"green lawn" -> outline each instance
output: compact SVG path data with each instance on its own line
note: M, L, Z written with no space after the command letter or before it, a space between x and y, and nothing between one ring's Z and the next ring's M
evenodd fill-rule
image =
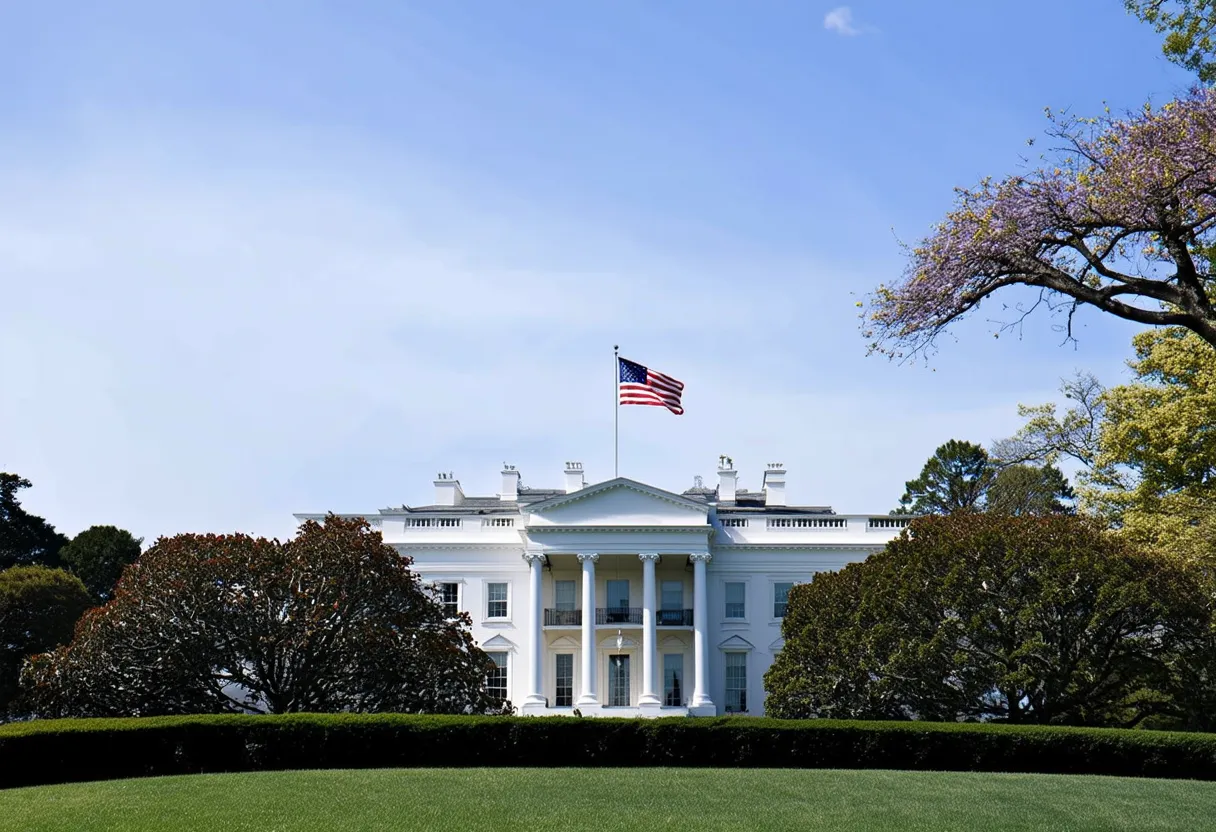
M595 832L679 830L746 832L753 830L902 830L1003 832L1007 830L1216 830L1216 783L1074 776L864 771L699 769L506 769L317 771L186 776L61 785L0 791L0 830L134 830L294 832L298 830L494 830L591 830Z

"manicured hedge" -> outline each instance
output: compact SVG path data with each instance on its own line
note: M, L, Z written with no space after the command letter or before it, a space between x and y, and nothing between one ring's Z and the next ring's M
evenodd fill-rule
M197 716L132 719L48 720L0 726L0 787L167 774L321 768L519 766L568 767L636 766L864 768L1065 773L1216 779L1216 734L985 725L778 720L740 717L724 718L610 719L305 714L277 716Z

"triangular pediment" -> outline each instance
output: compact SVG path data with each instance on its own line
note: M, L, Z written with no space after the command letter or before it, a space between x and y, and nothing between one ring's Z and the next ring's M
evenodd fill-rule
M562 636L550 642L548 646L552 649L578 649L582 644L577 640L569 636Z
M687 648L687 641L677 636L669 635L662 638L659 642L659 647L665 649L676 649Z
M607 527L649 525L656 526L701 526L707 524L708 506L703 503L626 478L621 477L525 506L521 509L529 515L528 528L583 526L595 525Z
M742 637L734 635L719 644L719 649L725 651L750 651L754 649L754 645Z
M513 651L517 649L516 645L513 642L501 635L495 635L480 645L482 650L509 650Z
M768 649L773 652L778 652L783 649L785 643L783 638L778 638L770 644Z

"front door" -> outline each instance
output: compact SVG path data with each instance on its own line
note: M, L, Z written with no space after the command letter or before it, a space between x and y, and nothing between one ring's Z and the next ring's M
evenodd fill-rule
M629 655L609 655L609 671L608 676L609 698L608 705L626 707L630 705Z

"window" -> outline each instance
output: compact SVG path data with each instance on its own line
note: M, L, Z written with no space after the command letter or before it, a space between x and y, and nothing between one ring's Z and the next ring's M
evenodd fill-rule
M446 583L440 583L437 585L439 601L443 609L445 617L450 618L456 618L459 614L459 583L448 582Z
M746 667L747 653L725 653L725 671L726 699L725 708L727 713L743 713L747 711L747 684Z
M487 654L495 666L487 676L486 685L487 693L498 700L505 701L508 696L508 654L504 652L488 652Z
M661 610L683 610L683 592L684 586L682 581L670 581L666 580L661 582Z
M575 610L576 597L576 582L573 580L559 580L554 583L555 591L555 609L562 611L571 611Z
M508 585L504 583L487 583L487 618L508 618Z
M607 606L611 608L629 608L629 582L626 578L622 580L609 580L606 582L607 596Z
M678 707L683 705L683 654L663 654L663 678L664 692L663 705L669 707Z
M788 600L788 594L794 583L786 582L774 584L774 618L782 618L785 616Z
M556 654L556 672L555 707L570 707L573 703L573 654Z
M725 587L725 619L746 619L746 607L745 600L746 584L742 582L726 582Z

